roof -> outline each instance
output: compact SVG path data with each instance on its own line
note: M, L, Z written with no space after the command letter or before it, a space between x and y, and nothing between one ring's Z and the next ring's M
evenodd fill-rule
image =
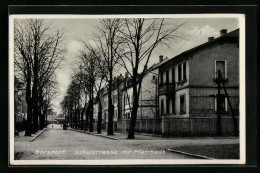
M158 68L158 66L159 66L164 63L168 61L169 60L167 56L166 58L161 61L163 62L159 62L152 65L149 69L151 71L152 71Z
M213 44L219 41L223 40L227 38L238 38L239 36L239 29L237 29L235 30L230 32L226 34L221 35L221 36L214 39L210 41L208 41L202 44L190 49L183 52L168 60L169 61L164 61L164 62L158 65L153 69L156 69L164 65L173 61L182 57L185 57L185 55L190 54L200 49L205 48L205 47Z

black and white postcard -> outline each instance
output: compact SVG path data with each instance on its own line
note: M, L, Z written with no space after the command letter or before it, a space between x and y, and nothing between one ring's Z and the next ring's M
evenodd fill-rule
M47 15L9 15L9 131L10 165L151 165L198 164L246 164L246 148L245 75L245 16L241 14L216 14L110 15Z

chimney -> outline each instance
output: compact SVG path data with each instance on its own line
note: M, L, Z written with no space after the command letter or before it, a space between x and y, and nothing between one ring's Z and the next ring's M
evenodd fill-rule
M125 72L125 78L128 78L128 72Z
M159 62L162 62L163 60L163 55L160 55L159 58Z
M221 36L227 33L227 29L222 29L221 31L220 29L220 34Z
M212 41L213 39L214 41L214 37L208 37L208 42Z

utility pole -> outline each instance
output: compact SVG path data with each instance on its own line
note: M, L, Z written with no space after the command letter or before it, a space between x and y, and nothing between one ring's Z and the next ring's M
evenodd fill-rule
M221 80L220 77L221 73L220 70L218 70L216 83L218 84L218 88L217 101L217 136L221 136L222 130L221 121L221 117L220 102L220 97L221 99L220 90L221 85L220 87Z
M226 98L227 98L228 103L230 110L231 115L232 117L234 128L234 133L237 137L239 135L238 130L238 125L236 120L235 115L233 111L230 99L226 89L224 81L221 74L220 69L218 72L218 76L220 77L218 77L222 83Z
M158 78L157 80L158 76L158 74L156 78L156 76L153 76L153 81L151 81L155 83L155 99L156 113L155 118L158 118L158 103L159 99L158 92Z
M158 102L159 104L159 100L158 87L158 78L159 77L155 78L155 97L156 101L155 99L156 109L156 118L160 117L159 116L159 111L158 110L159 106Z

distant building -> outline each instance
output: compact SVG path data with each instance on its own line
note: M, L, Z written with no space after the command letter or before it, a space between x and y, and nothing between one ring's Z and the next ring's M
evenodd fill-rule
M63 124L65 121L65 116L62 114L57 114L59 115L55 118L55 122L59 124Z
M15 125L18 131L19 130L23 130L25 125L25 122L27 118L27 105L25 97L26 96L26 92L24 84L15 76L14 79L14 101Z
M47 116L47 121L50 123L55 123L55 119L57 115L57 112L53 111L53 109L48 109Z
M121 117L121 113L122 107L120 100L122 95L120 88L120 85L123 83L124 79L124 78L121 74L120 76L114 77L114 79L112 85L112 103L114 107L114 116L113 120L114 122L118 120L117 119ZM103 100L102 109L102 121L103 127L107 128L108 118L108 89L106 85L102 90L103 91L101 96L103 97L102 102Z
M145 71L140 91L139 100L139 105L137 113L137 119L150 118L156 118L156 117L158 113L158 73L157 66L169 59L167 58L163 59L163 57L160 57L160 61L156 64L154 64L149 68ZM132 85L131 80L126 73L126 78L125 82L120 85L123 85L122 89L122 98L121 100L122 104L122 119L130 119L131 117L131 111L133 100L133 89Z

